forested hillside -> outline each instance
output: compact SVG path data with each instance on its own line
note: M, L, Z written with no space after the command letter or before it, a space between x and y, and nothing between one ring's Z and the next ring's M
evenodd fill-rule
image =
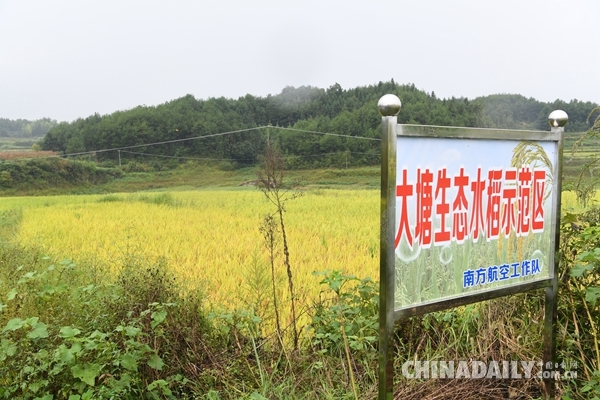
M327 89L311 87L286 87L278 96L256 97L249 94L236 100L223 98L197 99L190 95L156 106L142 106L108 115L94 115L68 123L64 122L52 128L42 141L43 149L67 154L130 146L204 136L205 139L184 141L165 145L140 147L126 157L147 161L151 159L148 154L165 156L206 158L226 160L237 166L254 164L264 149L266 135L277 141L286 158L289 167L322 167L343 159L355 166L379 163L379 142L274 129L253 130L224 135L210 136L222 133L267 125L343 135L378 138L380 121L376 103L383 94L393 93L399 96L403 104L399 117L399 123L548 130L547 117L552 110L563 108L570 116L567 132L587 131L586 117L597 104L574 100L568 103L558 100L553 103L544 103L518 95L492 95L471 100L464 98L438 99L434 93L427 93L411 85L399 85L393 81L345 90L338 83ZM96 153L99 160L118 159L117 151Z

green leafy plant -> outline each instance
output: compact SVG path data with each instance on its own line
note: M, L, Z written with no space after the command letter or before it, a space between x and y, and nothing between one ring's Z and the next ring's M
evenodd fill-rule
M323 277L319 284L327 285L327 289L322 294L322 300L315 305L310 326L314 334L313 345L323 352L335 352L344 348L342 332L347 335L348 347L354 351L362 351L373 350L378 338L378 286L369 278L360 279L351 275L346 275L339 271L314 272L313 275Z
M566 396L591 398L600 397L599 373L600 369L599 327L600 321L600 220L598 207L592 207L579 214L567 213L561 218L560 271L560 297L563 301L559 303L559 317L564 327L559 347L563 359L571 358L575 360L580 368L578 372L579 380L568 381L565 390Z
M360 280L353 275L346 275L339 271L314 272L313 274L324 276L320 283L328 286L328 292L332 292L334 296L320 302L315 308L310 327L314 332L313 344L321 354L344 352L346 359L346 364L351 384L355 400L359 398L358 390L355 377L352 353L362 352L376 354L374 346L377 340L378 318L378 287L368 278Z
M43 322L36 316L26 318L16 317L5 322L0 335L0 397L30 399L42 394L53 394L61 398L135 398L144 391L142 369L147 368L158 371L164 367L164 361L146 342L147 333L143 329L143 319L146 314L150 317L152 330L156 330L164 321L166 316L166 306L155 302L135 318L131 318L108 331L76 326L61 326L51 322ZM42 293L32 293L20 290L21 295L46 296L59 292L50 290ZM31 273L26 273L23 279L30 280L36 276ZM75 287L75 291L84 289Z

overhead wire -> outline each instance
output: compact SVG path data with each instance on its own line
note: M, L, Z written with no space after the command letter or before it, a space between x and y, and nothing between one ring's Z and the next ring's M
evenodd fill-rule
M203 160L226 161L253 161L256 159L252 159L244 158L246 159L234 158L219 158L197 157L175 156L156 154L138 152L134 152L123 150L118 150L122 153L147 156L154 157L169 158L187 160ZM337 151L335 152L331 152L318 154L304 155L292 155L284 156L285 159L292 158L300 158L319 157L336 154L359 154L368 155L372 153L360 152L355 152Z
M63 157L91 154L95 153L113 151L151 146L181 142L186 141L203 139L213 137L223 136L236 133L240 133L254 130L265 129L273 129L286 130L307 133L318 134L326 136L333 136L349 138L361 140L381 141L381 138L373 138L361 136L356 136L314 131L305 130L293 128L279 127L274 127L269 125L267 126L263 126L225 132L205 135L188 138L177 139L165 141L143 144L113 148L96 150L83 152L71 153L60 155Z
M245 159L223 158L211 158L197 157L175 156L164 155L147 153L138 152L134 152L122 150L120 150L121 153L125 153L139 155L143 155L155 157L170 158L189 160L205 160L228 161L252 161L255 159Z
M119 147L115 148L103 149L83 152L71 153L62 155L60 156L65 157L90 154L102 152L115 151L127 149L143 147L173 143L207 138L227 135L235 133L239 133L263 128L265 127L257 127L255 128L250 128L232 131L205 135L196 137L188 138L177 139L166 141L135 145Z
M293 128L281 128L277 127L277 129L281 129L300 132L318 134L331 136L344 137L348 138L357 139L376 141L381 141L381 139L379 138L375 138L360 136L347 135L339 134L329 133L314 131L305 130Z
M216 137L262 129L273 129L315 134L356 139L360 140L381 141L381 138L376 138L361 136L356 136L332 133L307 130L293 128L268 126L262 126L231 131L205 135L188 138L183 138L157 142L134 145L102 149L71 153L51 155L43 157L20 158L25 160L35 158L48 158L59 157L63 158L68 157L94 154L115 151L127 152L125 150L130 149L181 142ZM183 157L159 155L152 156L169 158L215 160L251 160L249 159L224 159ZM306 156L302 156L298 155L293 157L312 157L312 155ZM141 155L151 155L148 153L138 153Z

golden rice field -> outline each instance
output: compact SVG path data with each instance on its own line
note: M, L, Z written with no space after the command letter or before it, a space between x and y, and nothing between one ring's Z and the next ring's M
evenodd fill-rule
M14 240L24 245L38 246L50 256L94 263L115 276L126 257L134 255L153 260L164 258L175 277L189 290L204 289L211 303L235 307L258 266L269 271L269 257L259 230L263 217L274 209L261 192L255 189L239 189L106 195L0 198L0 211L19 207L22 211L22 223ZM287 203L285 217L295 284L299 293L315 299L319 292L319 277L313 276L313 271L336 269L362 277L378 278L379 214L379 190L313 190ZM280 272L280 296L287 296L287 290L283 263L280 256L276 262Z

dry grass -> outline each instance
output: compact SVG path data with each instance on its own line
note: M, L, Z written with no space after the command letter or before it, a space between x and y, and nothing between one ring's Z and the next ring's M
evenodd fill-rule
M394 399L411 400L478 400L482 399L497 400L504 399L525 400L538 398L541 396L539 382L532 380L519 380L519 381L499 379L431 379L409 386L403 387L396 391Z
M58 156L56 152L52 151L0 151L0 160L8 160L23 159L40 158L53 157Z

